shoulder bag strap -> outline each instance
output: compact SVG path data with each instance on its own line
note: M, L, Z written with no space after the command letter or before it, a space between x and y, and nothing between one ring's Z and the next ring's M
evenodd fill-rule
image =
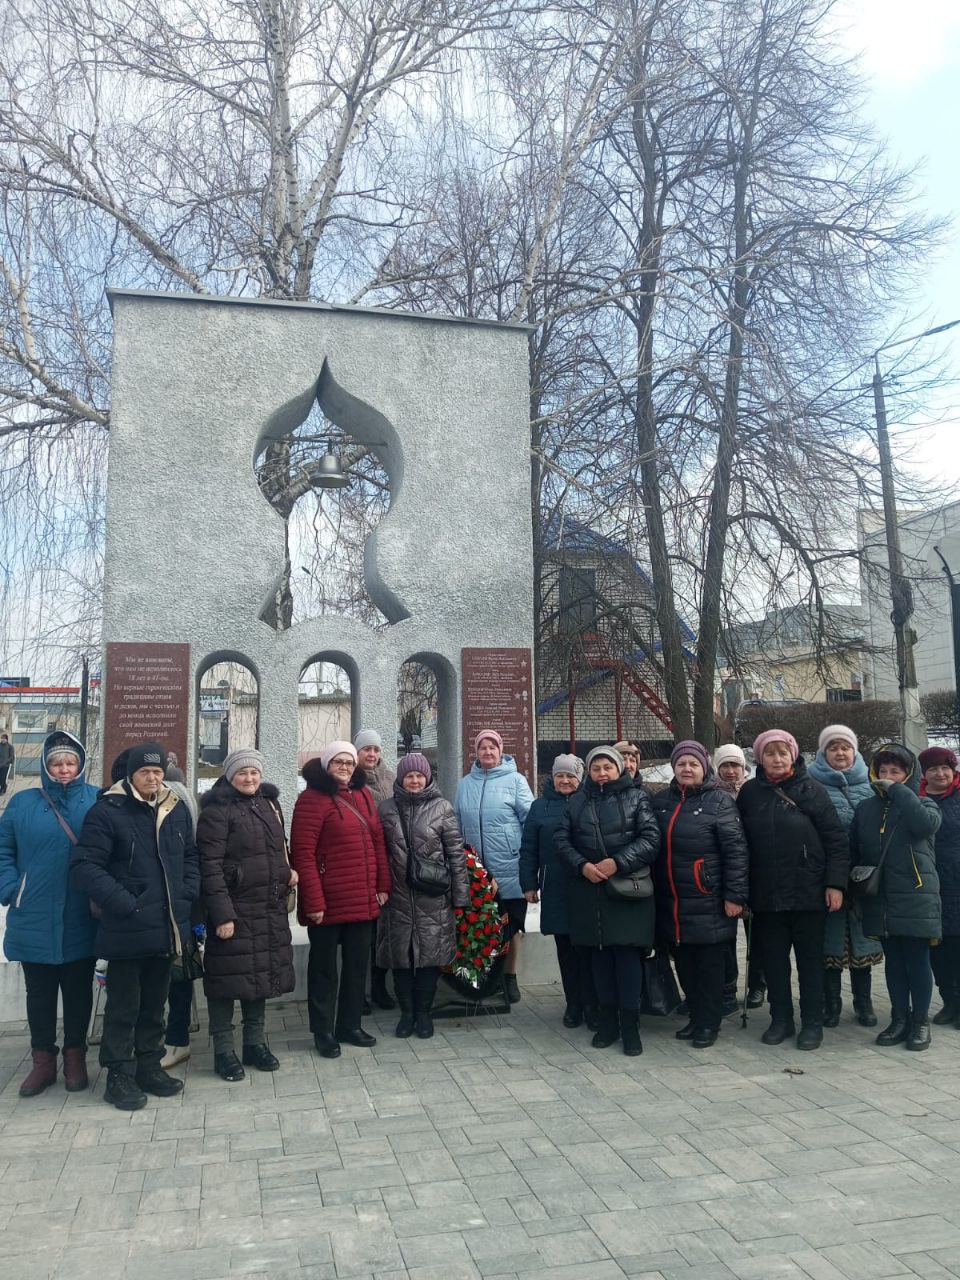
M290 864L289 845L284 827L281 811L273 800L268 800L268 804L276 816L281 832L283 843L285 857L288 867Z
M344 805L354 813L358 818L365 828L369 829L369 823L362 813L351 803L347 800L338 797L338 802Z
M57 821L73 845L78 845L78 838L55 804L50 796L44 788L40 788L42 795L49 805Z
M609 857L605 844L599 819L599 816L595 801L591 798L589 802L597 835L601 850L605 858Z

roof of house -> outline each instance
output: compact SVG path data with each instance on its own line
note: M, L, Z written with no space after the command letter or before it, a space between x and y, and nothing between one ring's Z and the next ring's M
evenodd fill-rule
M543 532L543 544L548 550L600 555L620 558L628 561L631 569L649 591L653 592L653 584L649 575L631 554L624 544L593 529L572 517L563 513L554 512L545 524ZM696 642L696 634L681 615L676 614L683 640L692 643Z
M543 540L546 550L615 557L626 562L648 591L653 592L653 584L648 574L622 543L563 513L554 512L546 523L543 532ZM683 618L677 614L685 656L693 662L695 655L686 645L696 643L696 634ZM581 690L589 688L611 677L614 672L609 668L600 668L577 682L577 688ZM537 705L536 714L543 714L568 700L569 690L565 688L550 696ZM622 658L625 664L635 666L650 661L652 654L640 648ZM652 647L653 654L661 652L662 644L658 639Z
M782 609L773 610L760 619L742 623L728 629L720 637L720 651L725 658L768 651L772 658L786 646L799 647L813 644L815 633L814 619L809 605L804 602ZM864 615L860 604L828 604L824 610L831 640L836 644L851 644L862 640L864 635Z

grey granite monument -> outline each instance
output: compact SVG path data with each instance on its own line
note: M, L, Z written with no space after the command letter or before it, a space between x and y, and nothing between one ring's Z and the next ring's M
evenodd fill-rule
M241 660L259 679L259 744L289 806L296 791L298 680L304 667L317 659L337 663L349 673L358 723L380 730L390 757L397 730L397 680L402 663L416 657L436 674L440 699L438 751L442 787L451 796L461 771L461 650L466 647L531 648L533 625L526 330L520 327L359 308L118 290L110 292L115 328L107 511L104 642L190 645L189 763L192 781L198 676L216 660ZM267 437L284 434L305 420L316 396L326 416L375 453L391 479L392 506L365 546L366 589L389 623L376 631L353 619L324 616L278 631L261 619L283 566L283 523L259 489L253 464Z

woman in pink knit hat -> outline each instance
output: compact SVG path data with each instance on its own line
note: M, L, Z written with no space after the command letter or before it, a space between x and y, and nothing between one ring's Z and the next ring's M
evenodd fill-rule
M757 775L743 785L737 800L750 852L750 905L753 915L753 945L758 948L767 984L772 1021L761 1040L774 1046L795 1035L790 956L791 949L796 959L800 991L801 1028L796 1042L799 1049L814 1050L822 1043L824 983L824 932L828 913L841 909L848 876L850 855L846 832L824 787L809 777L795 738L786 730L772 729L760 734L753 745Z

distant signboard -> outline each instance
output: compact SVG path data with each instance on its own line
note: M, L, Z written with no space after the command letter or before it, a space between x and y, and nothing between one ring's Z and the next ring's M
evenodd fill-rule
M30 677L26 676L4 676L0 675L0 688L26 688L30 686Z

